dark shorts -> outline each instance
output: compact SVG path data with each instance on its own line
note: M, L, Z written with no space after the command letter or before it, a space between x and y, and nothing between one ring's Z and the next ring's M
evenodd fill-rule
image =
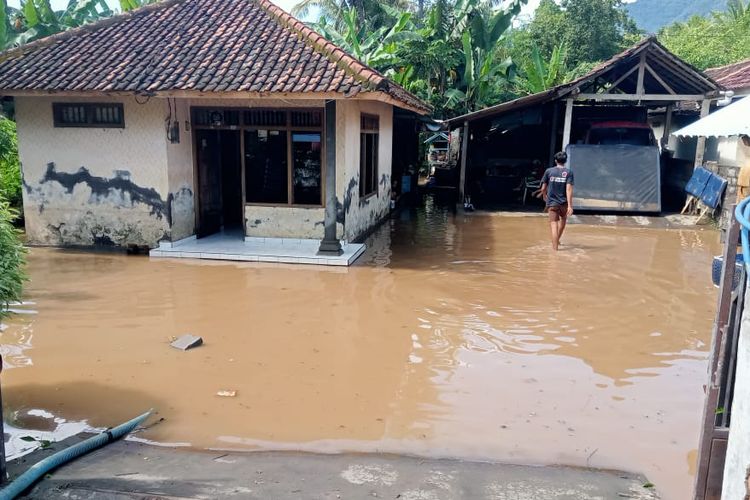
M568 215L567 216L568 208L568 204L567 204L546 207L546 211L548 212L550 222L555 222L566 219Z

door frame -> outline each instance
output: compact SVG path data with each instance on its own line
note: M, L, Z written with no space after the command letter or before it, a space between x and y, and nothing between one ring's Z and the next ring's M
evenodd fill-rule
M243 234L246 235L245 207L246 203L245 192L245 170L244 147L244 134L242 128L234 126L221 127L201 126L199 127L191 126L191 133L193 160L193 173L195 193L194 202L194 235L198 235L200 231L201 221L201 203L200 186L201 180L198 159L200 145L198 139L198 131L211 130L217 132L218 136L218 145L220 151L222 146L221 133L225 131L234 131L238 132L240 137L239 144L241 189L240 218L243 228ZM192 120L192 111L193 107L191 107L191 122ZM222 195L222 206L224 204Z

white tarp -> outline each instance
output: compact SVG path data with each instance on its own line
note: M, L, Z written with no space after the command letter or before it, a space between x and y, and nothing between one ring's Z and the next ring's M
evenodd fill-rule
M746 97L724 108L719 110L696 122L672 134L676 136L693 137L728 137L750 135L750 97Z

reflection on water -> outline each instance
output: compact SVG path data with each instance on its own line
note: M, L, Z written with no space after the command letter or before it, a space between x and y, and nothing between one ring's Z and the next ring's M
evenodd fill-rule
M710 284L710 261L719 248L715 232L571 226L559 255L550 253L545 218L455 213L428 201L424 208L400 213L367 240L368 251L358 264L346 271L325 268L169 260L33 249L30 255L31 281L27 295L37 314L14 316L2 333L3 352L12 368L2 374L7 411L44 410L59 418L100 427L116 424L154 406L166 420L140 436L150 441L227 449L304 449L314 451L381 451L530 463L556 463L626 469L645 473L671 499L688 497L700 416L707 348L716 296ZM204 336L204 346L184 353L169 347L169 338L187 333ZM216 397L219 390L237 390L235 398Z

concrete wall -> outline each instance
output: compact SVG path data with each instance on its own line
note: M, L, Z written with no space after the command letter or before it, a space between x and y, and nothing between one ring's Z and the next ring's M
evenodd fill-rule
M733 216L731 208L737 199L738 185L738 178L740 170L740 166L735 166L719 164L713 161L707 161L706 167L719 176L727 180L727 187L724 193L720 207L720 213L717 214L719 218L720 227L724 229L728 229L730 220Z
M252 237L296 238L311 239L322 239L324 226L324 208L285 207L281 206L262 206L246 205L245 209L246 223L246 235ZM339 228L339 236L341 233Z
M24 208L28 241L33 244L52 245L153 245L170 236L166 140L164 130L164 100L153 99L139 105L133 98L116 98L77 99L57 97L18 97L16 101L16 115L18 127L19 150L24 178ZM53 123L52 102L79 102L121 102L124 106L125 128L54 128Z
M190 112L191 106L244 107L324 107L323 100L172 99L171 113L179 125L180 141L172 144L167 138L165 120L170 112L169 100L153 98L139 105L134 98L90 98L19 97L16 101L20 153L25 180L24 203L29 243L48 245L156 245L163 240L175 241L194 234L198 202L194 163L194 148ZM337 187L338 237L350 241L360 237L387 215L390 209L392 150L393 109L391 105L372 101L340 100L337 109ZM246 235L256 237L323 238L324 208L276 207L245 205ZM53 128L52 102L90 102L120 102L124 104L125 128ZM366 199L359 199L360 113L380 115L379 182L377 194Z
M376 225L390 213L393 124L393 107L384 103L365 101L339 101L337 111L337 188L339 200L339 220L344 222L344 240L351 241L359 238ZM360 170L360 117L362 113L372 114L380 116L380 131L378 157L378 186L377 193L362 200L359 195Z
M196 188L194 174L193 145L191 127L188 125L190 121L190 114L188 102L182 99L174 100L172 107L173 119L178 122L180 130L179 143L166 142L168 169L169 200L172 226L171 231L171 240L176 241L190 236L195 233L196 214ZM163 104L166 113L170 112L168 104L165 100Z
M730 432L724 474L722 500L745 500L750 494L747 482L750 471L750 307L746 307L743 314L738 351L737 368L732 408Z

